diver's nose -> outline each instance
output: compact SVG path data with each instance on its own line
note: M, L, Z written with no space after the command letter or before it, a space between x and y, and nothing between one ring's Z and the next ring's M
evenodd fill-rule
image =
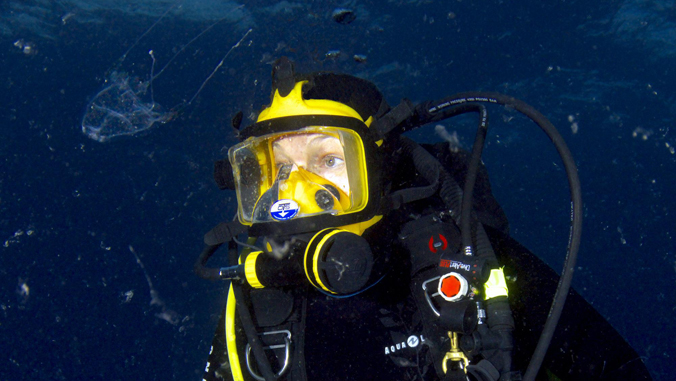
M297 167L295 163L290 163L292 164L284 164L280 167L277 178L282 181L284 180L288 180L291 173L298 170L298 165Z
M283 168L285 172L292 173L290 172L298 171L301 167L305 168L303 166L299 165L295 162L290 162L292 163L285 164L281 167Z

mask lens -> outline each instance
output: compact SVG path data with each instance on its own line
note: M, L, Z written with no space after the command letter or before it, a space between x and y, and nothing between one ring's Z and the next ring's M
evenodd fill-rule
M229 149L229 157L233 167L238 200L240 221L246 224L276 220L268 209L280 200L289 199L295 201L299 206L299 212L293 216L297 218L325 213L340 214L358 211L364 208L367 202L368 189L364 149L361 139L355 131L343 128L322 126L305 128L292 132L272 134L250 139Z
M272 147L274 160L277 166L293 164L329 181L339 188L346 194L350 193L349 179L345 162L345 151L339 136L331 134L311 133L305 134L301 133L283 136L273 142Z

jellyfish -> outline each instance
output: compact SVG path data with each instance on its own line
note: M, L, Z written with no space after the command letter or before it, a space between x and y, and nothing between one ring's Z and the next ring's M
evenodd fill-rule
M193 102L205 86L220 68L230 53L242 43L252 30L248 30L237 43L230 48L189 101L167 110L154 101L153 81L157 79L174 60L181 53L191 44L227 17L227 15L213 23L199 33L172 56L170 60L156 73L154 72L156 61L153 50L148 51L152 61L149 80L145 81L137 77L133 77L119 69L130 51L175 7L175 3L161 15L134 43L117 61L113 68L107 73L103 88L90 100L86 108L81 124L82 132L91 139L100 142L106 142L117 137L135 135L151 128L156 125L169 122L182 110ZM148 100L148 90L150 96Z

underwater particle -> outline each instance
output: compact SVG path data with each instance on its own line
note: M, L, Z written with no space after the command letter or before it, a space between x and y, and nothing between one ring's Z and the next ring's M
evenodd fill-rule
M4 242L4 247L9 247L10 244L20 243L20 237L24 236L24 234L26 234L23 229L18 229L17 231ZM31 229L29 226L28 234L29 236L33 234L33 230L29 230Z
M28 42L23 39L19 39L13 43L14 46L18 48L26 55L33 55L37 53L37 51L35 48L35 44L31 42Z
M637 137L645 141L653 134L653 131L648 129L648 130L641 127L637 127L632 133L632 137L637 138Z
M435 133L439 136L449 144L449 150L452 152L458 152L461 147L460 141L456 130L451 135L446 129L443 125L435 125Z
M367 56L366 55L356 54L353 57L354 61L358 63L362 63L366 62L367 58Z
M70 18L71 19L74 15L75 17L75 13L71 12L68 12L68 13L63 16L62 16L61 20L63 25L67 25L66 24Z
M622 228L618 226L617 229L617 230L620 235L620 241L623 245L627 243L627 242L623 234L623 232Z
M266 245L270 254L277 259L282 259L288 256L292 247L296 242L296 238L292 238L292 241L284 241L283 243L279 243L272 239L267 240Z
M338 8L333 11L332 16L333 20L340 24L346 25L351 23L356 19L356 15L353 10L342 8Z
M164 301L160 299L159 294L154 287L151 279L143 263L133 247L130 244L128 247L130 251L134 256L146 279L148 286L151 300L150 305L160 309L160 312L156 313L154 317L164 320L172 325L177 325L180 321L180 315L167 307ZM123 295L128 296L130 301L133 296L133 290L130 290L131 294L128 292Z
M326 53L325 52L325 57L330 59L334 59L338 57L341 53L339 50L331 50Z
M24 305L27 303L30 296L30 288L25 280L21 278L18 278L17 293L20 304Z
M448 19L452 19L451 20L456 18L456 14L453 12L448 12L447 17Z
M569 115L568 118L568 122L571 123L571 130L573 134L577 134L579 128L578 124L573 115Z
M129 291L122 293L121 296L122 302L123 304L128 303L131 301L134 295L134 291L133 290L129 290Z

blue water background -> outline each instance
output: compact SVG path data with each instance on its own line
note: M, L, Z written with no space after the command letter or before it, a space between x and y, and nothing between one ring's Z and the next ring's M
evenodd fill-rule
M497 91L518 97L538 108L561 130L579 166L585 205L583 240L573 286L638 350L656 380L671 380L676 371L673 316L676 299L675 214L676 78L676 12L671 1L639 1L353 1L344 3L249 1L237 10L234 2L188 1L172 10L116 67L119 58L172 3L165 1L30 1L6 1L0 4L0 343L0 380L120 379L177 380L199 379L223 301L225 285L198 280L190 271L205 232L219 222L234 216L234 193L218 191L211 179L213 160L224 157L224 149L236 142L229 119L241 109L247 120L269 101L271 61L282 54L294 59L299 71L328 70L353 74L374 81L393 105L403 97L419 102L469 90ZM570 210L566 176L552 146L534 124L512 111L493 106L485 159L496 194L510 218L513 235L559 271L565 254ZM230 55L193 104L169 122L132 137L99 143L82 134L80 124L89 100L102 89L107 73L116 68L147 80L151 69L150 48L161 66L183 45L215 20L227 18L185 50L154 83L155 101L167 110L191 98L212 69L250 27L254 31ZM457 131L461 144L470 148L476 121L467 118L441 123L449 132ZM348 26L332 22L331 13L338 4L354 9L358 18ZM431 126L413 134L420 141L440 141ZM129 246L142 260L156 294L151 295L150 285ZM355 62L354 54L366 55L366 62ZM337 57L325 57L332 49L341 51Z

